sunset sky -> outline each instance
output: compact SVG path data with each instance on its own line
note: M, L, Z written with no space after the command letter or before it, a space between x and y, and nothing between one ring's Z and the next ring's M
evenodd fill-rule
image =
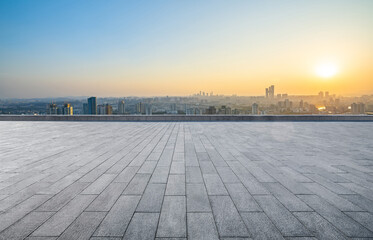
M30 0L26 1L2 0L0 4L0 98L18 97L97 96L144 96L189 95L201 90L221 94L264 95L264 88L274 83L276 93L301 94L316 94L321 90L339 94L350 95L373 94L373 0L296 0L292 1L278 0L269 1L231 0L151 0L147 1L81 0Z

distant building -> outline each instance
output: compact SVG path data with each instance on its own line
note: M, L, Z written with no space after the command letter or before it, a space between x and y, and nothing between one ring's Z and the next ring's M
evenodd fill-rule
M51 115L57 115L58 113L58 109L57 105L52 103L53 104L49 104L47 109L47 113Z
M219 109L219 114L230 115L232 114L232 112L231 108L224 105Z
M327 90L325 93L325 98L329 98L329 92Z
M266 90L266 98L268 98L273 99L275 95L274 92L274 85L272 85L264 90Z
M121 115L125 114L125 102L124 100L120 100L118 103L118 114L122 114Z
M152 115L152 106L153 108L152 104L147 103L149 104L145 104L145 114L148 115Z
M365 104L363 103L352 103L351 106L351 113L354 114L365 114Z
M97 113L97 98L95 97L92 97L88 98L88 114L92 115L96 115Z
M89 110L88 109L88 103L83 103L83 114L88 114Z
M105 104L105 114L108 115L112 115L113 111L112 106L109 104Z
M65 103L62 109L62 115L73 115L73 108L70 103Z
M139 114L145 114L145 104L141 102L140 102L136 104L136 113Z
M105 111L105 105L103 104L101 104L97 106L97 114L100 115L105 115L106 114Z
M207 110L206 108L206 114L211 114L209 115L216 114L216 108L214 106L210 106Z
M257 103L253 103L252 106L252 110L251 111L253 115L258 115L259 113L259 108Z

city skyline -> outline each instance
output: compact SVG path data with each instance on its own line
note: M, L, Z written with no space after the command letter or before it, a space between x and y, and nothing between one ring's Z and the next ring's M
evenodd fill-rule
M353 96L373 93L373 45L373 17L370 11L373 7L372 1L280 1L206 1L202 2L184 1L141 2L135 1L111 1L110 4L98 1L68 1L0 1L0 98L22 98L80 96L186 96L204 89L226 95L236 94L242 96L263 95L263 86L277 85L279 91L294 95L305 95L314 94L321 90L331 90L336 94Z

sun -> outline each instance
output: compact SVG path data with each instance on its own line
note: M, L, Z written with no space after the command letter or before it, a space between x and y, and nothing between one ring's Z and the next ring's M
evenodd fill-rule
M328 78L332 77L338 73L338 68L336 64L329 62L324 62L326 63L322 63L316 66L315 71L317 75L324 78Z

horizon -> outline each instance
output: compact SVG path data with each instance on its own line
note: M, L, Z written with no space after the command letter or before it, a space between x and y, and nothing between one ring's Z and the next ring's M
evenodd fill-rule
M373 7L373 2L362 0L352 1L320 0L304 2L294 1L206 1L202 2L165 0L157 2L145 1L111 1L110 3L97 1L0 1L0 99L20 99L95 96L121 97L126 96L150 97L169 96L189 96L205 88L219 95L263 96L265 86L276 85L276 92L292 95L314 95L321 91L328 91L336 95L357 96L373 94L373 16L370 11Z

